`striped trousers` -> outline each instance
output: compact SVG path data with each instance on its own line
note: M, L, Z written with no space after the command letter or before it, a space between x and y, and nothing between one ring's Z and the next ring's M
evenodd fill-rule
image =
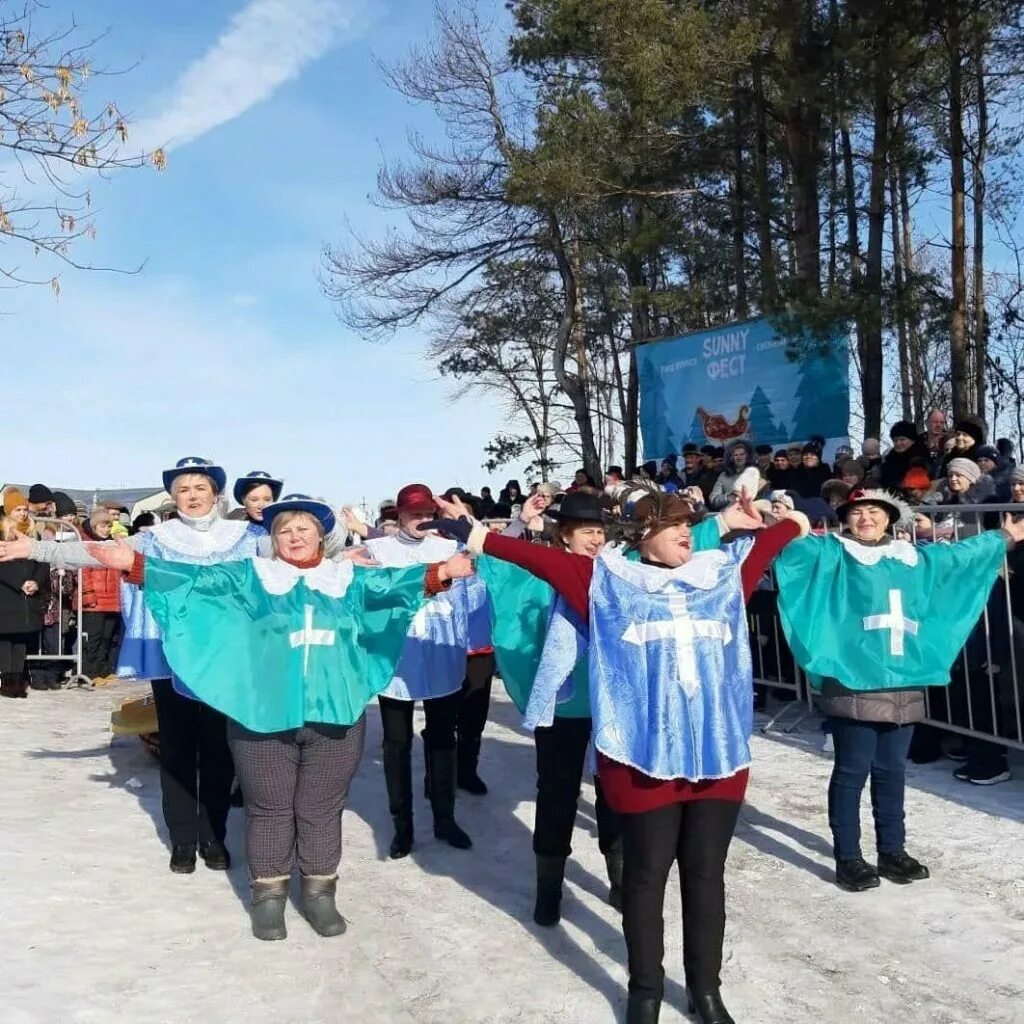
M251 877L257 880L289 876L297 859L302 875L331 876L336 873L342 854L342 814L351 783L362 757L367 723L364 715L352 727L310 723L300 729L270 734L253 733L233 721L229 723L228 737L245 800L246 820L246 853Z

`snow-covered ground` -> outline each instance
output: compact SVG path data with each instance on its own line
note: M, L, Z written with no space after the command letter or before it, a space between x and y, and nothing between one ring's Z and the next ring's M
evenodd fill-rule
M470 853L456 851L433 841L426 804L417 803L418 845L412 858L392 864L385 856L391 833L379 760L379 720L372 708L366 755L346 813L346 845L338 901L351 924L345 936L320 940L290 908L288 942L264 944L251 938L246 910L247 880L242 856L228 877L199 868L191 877L167 872L156 765L136 740L108 737L108 715L129 689L125 684L92 692L35 693L0 707L0 861L2 868L0 1019L5 1024L101 1024L144 1021L148 1024L301 1024L366 1022L594 1024L622 1019L625 950L617 917L604 902L606 883L594 833L592 788L584 790L561 928L547 931L531 924L533 749L506 700L495 700L480 771L492 788L487 798L459 797L458 818L477 843ZM824 802L829 765L810 723L806 734L755 740L755 774L728 868L729 912L723 992L739 1024L1009 1022L1024 1020L1024 782L983 790L953 782L950 763L912 769L908 804L912 851L932 866L929 882L849 896L832 886ZM684 1021L678 891L673 881L666 901L668 990L662 1022ZM242 854L242 811L231 818L230 848Z

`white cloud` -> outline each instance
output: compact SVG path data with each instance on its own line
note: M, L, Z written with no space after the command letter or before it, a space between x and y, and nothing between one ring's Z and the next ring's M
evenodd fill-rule
M187 144L211 130L234 119L273 94L281 85L299 75L304 68L344 40L356 34L364 22L365 9L363 0L252 0L234 16L212 47L187 67L176 83L163 110L133 127L132 141L147 150L161 145L169 149Z

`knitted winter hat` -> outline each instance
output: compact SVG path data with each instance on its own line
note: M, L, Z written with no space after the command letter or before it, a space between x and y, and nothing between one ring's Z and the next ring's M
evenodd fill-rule
M54 501L54 496L48 487L42 484L34 484L29 488L28 501L31 503L36 503L40 504Z
M795 502L791 493L785 490L777 490L770 493L770 501L773 503L779 503L791 510L795 510Z
M16 488L9 488L4 494L3 502L5 514L10 515L16 508L28 505L28 501L23 493Z
M924 467L916 466L908 470L901 483L902 489L926 490L931 486L932 480L928 472Z
M996 447L989 445L981 445L972 454L975 459L980 459L985 458L996 464L1000 459L1000 455Z
M963 458L954 458L948 463L947 472L951 473L955 472L969 480L972 485L979 481L982 474L980 468L971 460Z
M55 506L56 517L73 516L77 515L77 509L75 503L66 493L58 491L53 494Z
M1017 483L1024 483L1024 466L1018 466L1011 472L1011 481Z
M913 441L918 438L918 431L915 425L908 421L899 421L894 424L890 430L890 438L894 441L900 438L904 438Z

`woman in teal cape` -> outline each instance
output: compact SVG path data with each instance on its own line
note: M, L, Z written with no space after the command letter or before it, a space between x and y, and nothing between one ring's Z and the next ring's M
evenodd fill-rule
M130 571L130 580L145 586L148 605L161 628L167 661L191 695L229 715L228 738L245 798L247 856L252 883L252 927L257 939L285 939L284 911L294 863L301 869L301 912L320 935L331 936L346 930L335 901L342 842L341 818L350 785L363 751L366 703L390 683L411 623L426 597L473 569L464 555L439 564L398 569L364 568L323 559L325 538L334 527L334 514L324 502L293 494L263 509L264 523L272 538L274 557L215 565L187 565L143 558L126 546L90 545L90 553L105 564Z
M900 885L929 878L928 868L906 852L904 800L906 760L914 725L926 717L924 687L948 685L950 667L982 611L1008 549L1024 538L1024 524L1007 521L1004 528L952 544L913 545L890 536L897 523L910 517L907 505L884 490L858 490L836 511L844 525L843 533L798 540L784 550L775 563L781 622L795 658L809 676L833 736L835 762L828 793L829 819L833 836L837 885L855 893L879 886L881 877ZM869 864L861 853L860 802L869 775L878 855L877 865Z

